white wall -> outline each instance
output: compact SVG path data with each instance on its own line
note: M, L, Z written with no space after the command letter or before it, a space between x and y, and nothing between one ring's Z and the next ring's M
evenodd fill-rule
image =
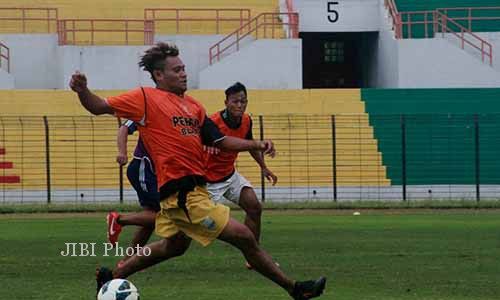
M484 39L492 45L493 51L493 65L496 70L500 71L500 32L488 32L484 33L482 32L478 32L477 35Z
M399 62L398 57L399 53L398 48L398 42L395 38L392 29L392 21L388 15L382 0L379 4L380 18L380 30L378 34L378 39L376 47L374 50L375 52L373 64L375 65L370 68L371 71L369 75L369 86L379 88L397 88L398 84Z
M61 46L59 49L59 58L61 62L60 82L58 87L62 89L67 89L70 76L76 70L85 73L88 79L88 84L91 89L128 89L141 85L152 86L153 82L149 78L148 73L141 70L138 65L139 57L147 47L143 46L87 46L83 47L75 46Z
M496 68L491 68L488 64L482 63L477 50L469 49L462 50L456 38L448 35L443 38L439 35L432 39L415 39L395 40L392 28L392 21L383 5L383 0L380 0L379 6L380 10L380 28L376 56L375 67L369 68L372 72L369 76L370 86L380 88L441 88L464 87L500 87L500 33L477 33L493 44L494 64Z
M82 70L88 77L90 86L94 89L129 89L138 86L155 86L148 73L139 68L138 63L143 52L151 46L87 46L83 47L71 46L63 46L59 48L59 57L63 60L61 73L62 75L59 88L67 88L68 77L76 70ZM208 49L223 37L221 35L205 36L193 36L195 35L183 36L178 36L157 36L155 42L162 41L176 44L180 51L180 56L186 66L186 70L188 75L188 89L193 89L198 88L199 84L198 76L200 71L208 65Z
M302 89L302 40L298 39L278 40L267 40L257 40L239 51L234 53L220 61L205 69L200 74L200 89L223 89L236 81L240 81L245 84L248 89Z
M4 69L0 69L0 89L13 89L14 87L14 77Z
M16 89L51 89L58 88L58 77L57 73L59 60L57 56L57 36L53 34L0 34L0 39L10 48L10 55L11 73L14 78L14 84Z
M380 19L379 16L379 0L301 0L294 0L294 9L299 13L299 31L304 32L355 32L378 31ZM328 7L338 13L328 12ZM338 4L327 4L329 3L338 2Z
M180 51L180 56L185 63L188 76L188 89L199 88L199 73L209 65L209 48L224 38L224 35L187 35L165 36L159 35L155 37L155 41L172 42L176 44Z
M399 54L398 58L399 68L399 88L436 88L469 87L500 87L500 72L485 64L472 55L458 47L446 39L440 38L432 39L410 39L398 41L399 47Z
M88 75L91 87L95 89L127 89L142 85L154 85L148 73L140 70L137 64L141 55L149 46L59 46L57 42L57 34L3 34L0 38L5 44L9 45L11 60L11 73L14 80L14 88L19 89L67 89L70 75L76 70L81 70ZM188 85L190 89L198 87L198 73L208 65L208 51L211 46L224 37L222 35L202 36L160 36L156 36L156 41L166 41L176 43L181 51L181 57L185 62L188 74Z

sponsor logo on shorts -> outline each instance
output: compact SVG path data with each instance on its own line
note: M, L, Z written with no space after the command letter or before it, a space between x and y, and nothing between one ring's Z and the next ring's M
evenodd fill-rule
M201 221L201 225L208 229L208 230L212 230L212 231L216 229L216 224L214 220L211 217L207 217Z

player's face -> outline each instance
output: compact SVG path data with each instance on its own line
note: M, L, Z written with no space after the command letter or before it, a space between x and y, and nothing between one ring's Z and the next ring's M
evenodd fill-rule
M247 98L246 94L242 91L239 92L234 94L229 95L226 100L225 102L226 108L230 115L234 118L241 118L246 109L248 101Z
M185 70L185 66L180 58L178 57L168 57L165 61L165 67L163 72L159 71L156 78L158 86L181 96L187 89L187 75Z

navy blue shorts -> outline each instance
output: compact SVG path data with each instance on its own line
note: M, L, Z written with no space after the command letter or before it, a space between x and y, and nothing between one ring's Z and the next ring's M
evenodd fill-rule
M160 211L160 195L157 188L157 180L156 176L153 171L151 163L148 159L138 159L134 158L130 163L127 169L127 176L130 183L133 187L137 193L140 205L144 208L148 208L156 211Z

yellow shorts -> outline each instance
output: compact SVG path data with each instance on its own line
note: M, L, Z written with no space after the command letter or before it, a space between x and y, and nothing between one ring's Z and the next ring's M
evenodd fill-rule
M180 231L204 246L209 245L212 241L216 239L228 223L230 216L230 211L229 207L219 204L215 204L209 197L206 187L196 186L194 190L188 193L186 204L191 222L190 222L185 213L177 204L177 193L172 195L166 199L163 199L160 203L161 210L157 215L155 229L156 234L162 237L167 238L175 235Z

